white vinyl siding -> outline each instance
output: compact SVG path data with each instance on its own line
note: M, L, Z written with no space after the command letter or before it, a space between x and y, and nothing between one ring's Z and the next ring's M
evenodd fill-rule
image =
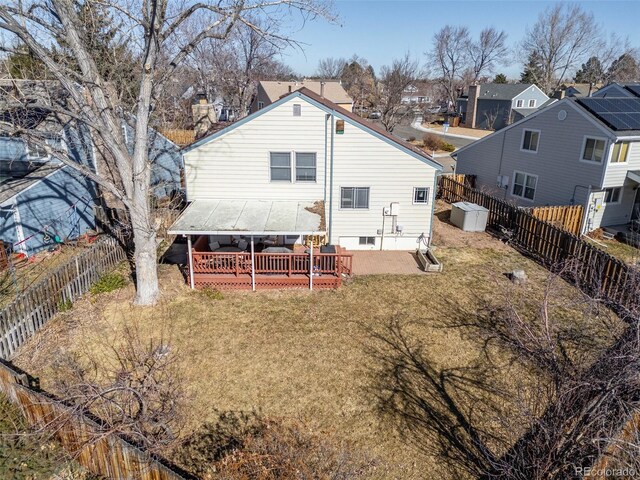
M331 146L330 124L327 120L325 111L299 97L285 102L212 140L184 154L187 186L187 196L190 201L200 199L277 200L313 202L325 200L325 223L329 226L330 204L332 199L332 242L347 248L375 248L370 245L359 247L359 237L376 237L376 248L380 248L383 209L389 207L392 202L398 202L401 208L396 223L404 228L401 234L391 232L392 222L385 222L384 249L414 250L420 235L428 236L431 229L431 208L434 192L435 168L397 148L360 127L345 121L344 134L334 136L334 162L333 191L330 190ZM270 182L270 152L291 152L293 182ZM370 187L369 209L340 209L341 187ZM295 181L295 156L297 152L316 152L316 182ZM430 188L429 206L413 203L415 185ZM292 117L293 103L303 105L302 117ZM325 124L329 127L325 138Z
M584 142L583 150L582 151L581 160L589 162L601 163L604 156L606 143L606 139L585 137Z

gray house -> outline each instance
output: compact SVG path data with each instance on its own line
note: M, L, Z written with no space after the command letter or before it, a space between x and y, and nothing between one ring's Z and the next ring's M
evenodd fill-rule
M640 97L640 84L635 83L631 84L627 84L611 83L592 94L592 97L603 98L636 98Z
M498 130L531 114L541 107L546 105L551 99L534 84L503 84L489 83L487 84L469 86L468 95L460 97L457 102L457 110L462 116L462 121L466 127L493 130Z
M513 124L457 151L456 173L476 175L478 187L521 206L567 205L580 204L584 206L583 233L600 227L619 226L621 231L629 231L622 226L638 220L640 216L640 98L566 98L536 112Z

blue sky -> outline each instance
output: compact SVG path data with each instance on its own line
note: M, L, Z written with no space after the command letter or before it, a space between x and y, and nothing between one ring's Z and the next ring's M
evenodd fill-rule
M423 53L430 49L433 33L447 24L468 26L472 34L476 34L486 26L494 26L507 32L510 46L516 43L522 38L527 26L535 22L539 13L557 2L537 1L451 1L335 0L335 10L339 17L340 26L321 21L308 22L302 29L294 34L295 39L306 44L303 52L289 50L282 59L302 75L313 75L319 59L326 57L349 57L356 53L370 62L376 70L408 51L424 65L428 59ZM640 47L640 1L601 1L577 2L587 10L593 12L597 20L608 32L614 31L621 37L627 37L633 46ZM518 61L513 66L499 68L511 78L519 76L522 64Z

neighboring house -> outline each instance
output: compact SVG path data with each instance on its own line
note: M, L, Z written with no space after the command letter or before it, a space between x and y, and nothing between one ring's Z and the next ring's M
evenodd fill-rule
M403 92L401 100L401 104L412 105L430 105L438 101L437 94L437 86L430 82L424 81L418 81L413 84L409 85Z
M307 235L326 235L328 243L350 249L412 250L430 243L437 173L443 169L426 152L392 135L314 92L303 87L224 129L195 143L184 150L186 189L189 206L174 226L181 225L175 232L186 235L209 235L216 245L228 244L231 236L270 238L278 245L300 244Z
M353 111L353 100L347 93L339 81L329 80L325 81L307 80L306 79L300 82L296 81L289 82L273 81L260 81L257 86L257 92L250 109L250 113L254 113L261 109L266 107L275 102L284 96L301 89L305 88L326 99L351 112Z
M76 238L88 230L95 228L94 203L96 194L92 183L69 167L52 158L41 148L18 139L9 137L0 137L0 239L14 251L30 255L62 241ZM87 144L73 140L68 142L69 153L80 163L90 166L92 161L90 150ZM59 138L52 136L50 142L59 142L75 136L77 132L67 127Z
M592 94L592 97L603 98L623 98L621 97L635 98L640 97L640 84L635 83L631 84L627 84L611 83Z
M579 98L592 96L603 85L599 84L596 85L587 83L575 83L571 84L563 84L553 93L552 97L559 100L565 98Z
M626 224L640 217L640 98L593 98L566 98L536 112L522 120L458 150L455 155L457 160L456 173L475 175L478 187L525 207L537 206L581 204L585 210L583 233L602 227Z
M486 84L469 86L468 95L460 97L457 102L457 110L462 116L462 121L466 127L493 130L498 130L531 114L549 102L549 97L534 84L504 84L488 83Z

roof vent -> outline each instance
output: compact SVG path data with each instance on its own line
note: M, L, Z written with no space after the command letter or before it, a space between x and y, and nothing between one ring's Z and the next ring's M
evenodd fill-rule
M561 121L565 120L567 116L567 111L565 110L560 110L558 113L558 120Z
M299 104L294 104L293 107L293 116L301 116L301 105Z

